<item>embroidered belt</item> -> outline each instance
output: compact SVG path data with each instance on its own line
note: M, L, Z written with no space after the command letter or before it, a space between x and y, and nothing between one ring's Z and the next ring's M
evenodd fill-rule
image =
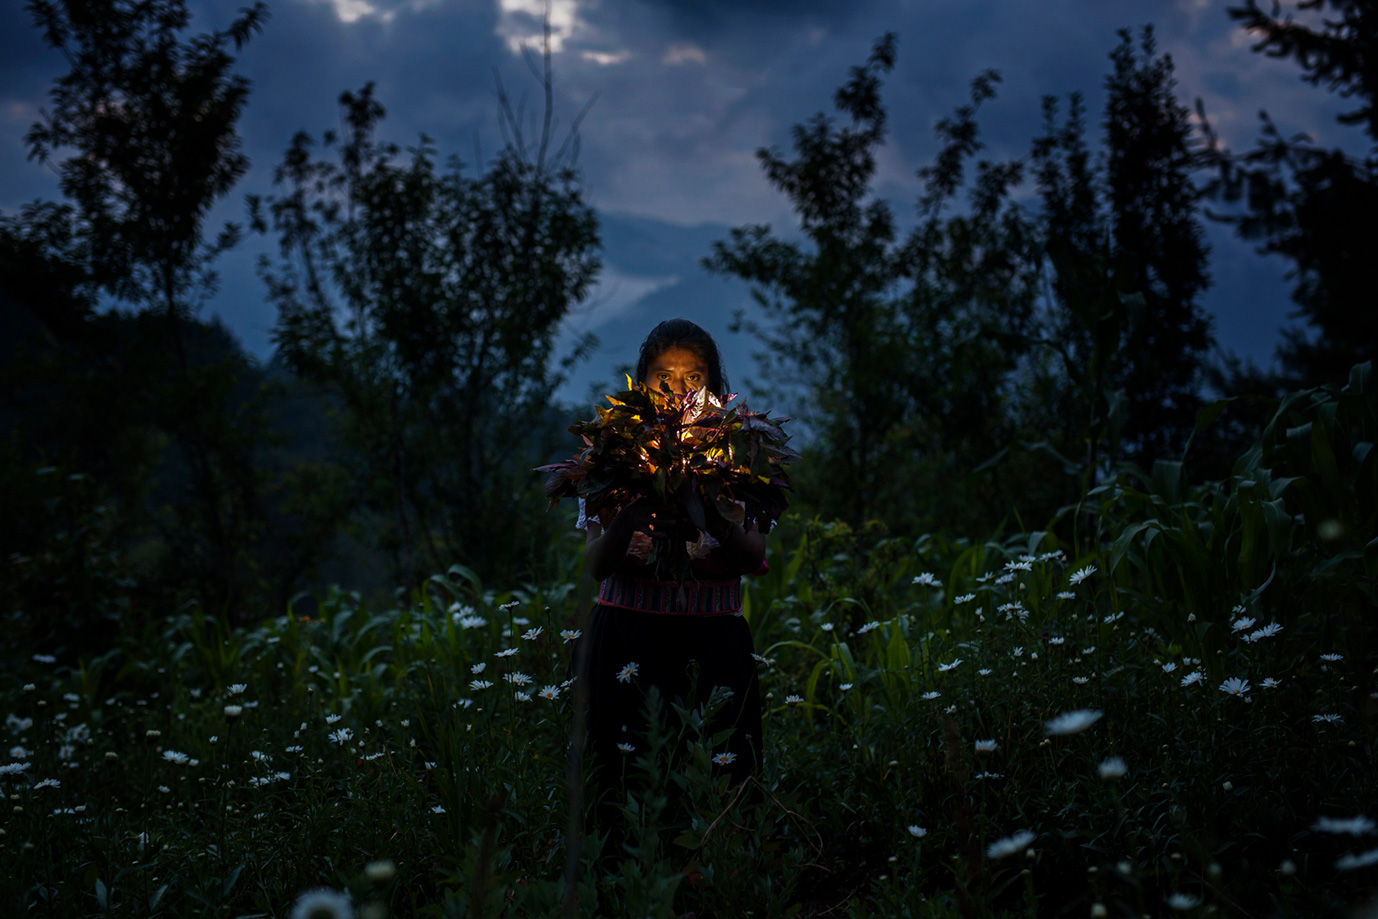
M597 601L608 606L654 614L707 616L740 614L742 609L741 578L721 581L657 581L614 575L601 581Z

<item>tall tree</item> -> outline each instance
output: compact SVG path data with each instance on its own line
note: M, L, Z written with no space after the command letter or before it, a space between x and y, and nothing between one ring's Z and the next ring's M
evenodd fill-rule
M989 326L1016 327L1030 311L1029 274L1021 275L1019 249L1025 228L1005 200L1019 168L980 163L968 213L947 219L943 211L960 188L965 164L980 147L974 120L975 109L993 94L993 73L974 82L972 103L938 126L944 149L935 166L921 172L927 191L920 205L920 224L907 239L899 239L893 210L872 190L877 150L885 140L887 116L880 97L882 76L895 66L895 36L886 34L835 95L833 104L850 122L839 127L821 113L793 130L793 160L765 148L756 153L771 183L790 199L807 244L781 240L766 225L737 228L703 261L707 269L747 279L767 321L741 320L763 340L773 380L800 379L810 405L814 480L804 471L800 489L816 493L822 513L857 523L877 515L898 529L942 514L936 495L963 493L950 484L997 449L991 434L1001 423L1000 383L1013 358L983 334Z
M28 6L47 43L67 59L71 68L51 88L51 106L27 134L31 157L53 165L70 206L61 212L71 221L62 260L77 265L85 290L113 295L122 305L161 322L139 324L162 338L151 354L171 357L170 369L147 374L150 388L130 387L125 398L147 400L148 413L181 449L185 486L191 497L172 500L180 542L168 556L184 566L207 604L239 611L245 598L257 487L252 467L260 416L234 397L243 375L236 361L192 327L191 319L214 287L213 261L240 236L234 225L209 238L205 227L210 208L230 191L249 165L240 148L237 123L248 98L248 80L234 72L235 54L262 25L268 13L261 2L244 9L226 30L188 36L190 17L185 0L30 0Z
M1136 44L1127 30L1112 53L1100 158L1095 160L1086 139L1085 111L1079 94L1073 93L1066 118L1059 124L1056 100L1044 99L1045 129L1030 152L1041 205L1041 226L1049 267L1051 308L1044 317L1044 340L1059 356L1061 382L1046 387L1057 409L1063 449L1085 439L1084 473L1093 475L1115 460L1177 459L1190 437L1199 409L1204 357L1212 342L1209 323L1197 299L1208 283L1198 192L1191 178L1197 161L1185 109L1175 100L1172 60L1157 54L1151 27L1146 27Z
M323 144L337 159L317 159L309 135L297 134L276 176L283 193L253 205L257 229L278 233L282 257L275 263L264 258L260 271L280 312L275 337L281 357L297 372L328 387L340 400L363 505L391 524L380 534L402 583L460 561L491 575L511 576L514 564L548 533L549 521L523 515L519 495L542 448L543 413L559 377L552 344L558 323L586 295L599 267L596 217L582 199L572 140L552 151L547 130L528 142L513 118L514 139L482 175L468 176L458 159L439 166L434 145L426 137L405 153L376 137L384 112L369 87L341 96L346 135L326 134Z
M1286 136L1264 112L1261 136L1252 150L1236 155L1224 147L1210 129L1202 103L1197 103L1211 143L1211 164L1217 174L1211 190L1223 201L1244 206L1221 216L1244 238L1257 242L1262 253L1278 255L1291 263L1292 298L1304 327L1289 330L1278 350L1286 387L1339 381L1353 363L1378 358L1378 310L1372 292L1378 288L1378 267L1371 254L1378 249L1378 226L1371 217L1378 208L1378 22L1378 10L1368 0L1302 0L1295 5L1302 19L1283 14L1276 4L1266 12L1253 0L1228 11L1257 40L1253 49L1273 57L1294 59L1305 81L1358 101L1358 107L1337 117L1340 123L1362 127L1370 146L1364 157L1318 146L1306 136Z
M1158 54L1152 26L1143 28L1137 48L1129 31L1120 31L1121 42L1112 53L1113 71L1106 83L1107 97L1104 125L1105 172L1104 184L1111 240L1121 258L1123 287L1143 297L1144 309L1128 328L1121 382L1127 399L1124 437L1130 457L1142 460L1179 458L1202 405L1200 394L1202 363L1213 341L1209 322L1198 300L1209 284L1206 247L1199 212L1200 193L1193 182L1196 159L1188 110L1177 101L1171 57Z

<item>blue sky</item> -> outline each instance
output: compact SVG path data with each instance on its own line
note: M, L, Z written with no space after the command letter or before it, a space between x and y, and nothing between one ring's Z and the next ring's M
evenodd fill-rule
M604 343L561 395L577 398L612 378L653 323L674 314L698 319L720 338L736 389L757 384L751 341L726 329L733 310L752 306L746 286L704 273L697 262L733 225L768 223L786 235L794 225L786 200L767 184L754 154L762 145L788 151L790 127L831 106L831 95L886 30L899 34L899 60L883 91L891 119L889 141L880 158L876 191L907 219L919 188L914 173L936 152L932 124L965 100L968 81L986 67L1001 71L1000 95L982 110L982 127L990 158L1022 156L1039 128L1039 97L1082 91L1094 126L1117 29L1151 24L1176 66L1179 96L1188 106L1200 97L1218 130L1236 150L1251 145L1262 108L1288 133L1304 132L1329 145L1355 144L1358 132L1334 124L1337 100L1301 81L1295 65L1251 52L1249 38L1227 17L1227 4L1205 0L967 0L946 3L918 0L551 0L557 111L565 124L596 94L580 135L586 194L603 221L605 267L593 297L568 320L570 331L593 331ZM543 0L270 0L270 19L240 55L240 69L254 84L240 131L253 168L213 217L243 220L245 194L271 192L271 172L296 130L319 131L337 125L337 95L371 80L388 113L383 133L404 145L424 132L470 164L490 157L500 148L495 72L514 97L540 95L521 51L539 40ZM19 0L3 0L0 11L0 212L58 193L50 171L28 159L22 136L36 118L63 59L45 48ZM1283 262L1262 258L1220 226L1207 227L1214 285L1205 298L1221 347L1267 364L1289 311ZM268 241L252 240L221 261L222 290L206 310L223 318L254 355L269 356L274 313L251 266ZM241 0L191 0L195 31L228 25Z

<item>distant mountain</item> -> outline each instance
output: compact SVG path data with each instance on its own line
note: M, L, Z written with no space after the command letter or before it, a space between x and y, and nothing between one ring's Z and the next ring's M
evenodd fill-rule
M679 317L690 319L709 331L718 342L729 382L735 391L747 392L757 373L751 354L758 344L748 335L728 332L735 311L756 309L744 282L709 274L698 262L711 251L712 242L728 238L730 226L709 224L686 227L634 215L599 213L603 243L604 273L588 307L565 324L572 331L563 341L567 344L576 332L590 331L599 338L599 347L572 374L570 381L556 393L558 399L578 406L597 402L602 393L625 386L621 373L634 366L641 341L660 320Z

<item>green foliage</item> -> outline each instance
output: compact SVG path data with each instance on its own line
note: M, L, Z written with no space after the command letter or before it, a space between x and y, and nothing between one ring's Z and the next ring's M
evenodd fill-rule
M342 888L383 915L668 916L976 915L1142 914L1203 905L1222 915L1345 915L1371 888L1371 837L1362 818L1378 808L1368 766L1374 752L1373 548L1378 531L1378 478L1371 449L1378 413L1370 366L1357 366L1348 385L1294 393L1227 483L1191 484L1176 463L1096 489L1092 548L1078 553L1044 530L984 542L890 536L881 528L810 522L771 568L747 593L766 711L766 765L746 784L729 788L704 733L721 693L695 712L648 692L649 743L624 762L634 781L612 812L577 794L568 757L576 684L564 683L582 595L571 581L498 593L460 566L430 579L412 604L375 612L344 590L320 598L313 618L290 613L245 630L194 608L162 624L126 625L109 650L68 667L44 656L12 661L0 686L10 757L0 776L12 805L0 818L12 858L0 895L9 911L111 916L284 914L301 891Z
M835 95L835 106L851 123L836 128L822 113L793 131L794 160L764 149L757 153L770 182L790 199L808 245L783 241L764 225L738 228L705 259L706 268L747 279L768 323L744 316L738 322L758 334L766 346L764 371L774 380L797 379L809 405L810 463L801 467L800 492L812 496L820 515L858 524L876 515L897 527L973 518L981 490L959 491L952 511L938 504L937 482L957 480L1006 443L1006 416L997 400L1019 354L998 332L1024 333L1034 297L1028 254L1033 239L1007 194L1020 175L1018 167L980 164L968 215L942 216L959 190L965 164L980 148L973 113L993 95L994 73L973 81L971 104L937 126L943 147L935 166L922 172L926 187L919 224L907 239L900 239L890 205L871 191L877 151L885 139L887 115L880 98L881 78L895 66L895 36L885 36Z
M120 519L122 550L145 539L169 550L158 580L235 616L262 585L250 548L260 530L257 453L266 445L261 395L243 384L253 376L240 350L218 326L196 323L195 312L216 286L212 263L240 237L233 224L207 240L206 215L248 169L236 127L248 97L248 81L234 72L235 55L262 25L268 13L261 3L245 8L226 30L188 37L190 17L185 0L103 0L93 3L35 0L27 4L46 44L63 54L71 69L53 83L50 106L25 137L32 157L55 168L66 201L60 205L34 204L0 225L4 262L32 256L47 269L17 282L6 273L6 309L38 320L20 334L6 367L7 430L14 459L5 470L20 478L47 464L96 477ZM97 295L108 294L134 315L92 315ZM42 553L31 531L14 534L23 552ZM50 290L64 295L54 305L43 295Z
M482 175L468 177L457 160L441 168L434 145L424 137L407 155L375 136L384 112L369 88L340 97L347 136L326 135L323 144L339 161L315 157L312 138L302 132L294 139L277 174L281 195L251 203L256 230L277 232L282 252L276 265L265 258L260 268L280 315L275 335L282 360L305 378L323 385L339 403L344 462L358 486L352 502L388 522L378 535L397 581L414 586L418 573L458 559L486 571L513 574L527 553L520 540L548 541L550 522L513 510L533 504L512 498L536 489L521 471L549 457L546 405L559 377L551 350L556 327L571 305L585 298L598 268L596 219L581 197L577 173L565 155L530 159L525 149L509 146Z
M1378 231L1369 218L1378 202L1378 87L1370 61L1378 34L1378 16L1369 4L1354 0L1307 0L1298 4L1298 17L1263 10L1255 0L1247 0L1229 13L1253 39L1252 49L1274 57L1294 60L1306 81L1360 102L1359 107L1338 117L1341 124L1363 126L1367 156L1319 147L1305 134L1289 136L1263 112L1260 134L1252 149L1237 154L1227 150L1211 129L1202 103L1196 104L1209 141L1208 165L1215 174L1208 190L1231 208L1217 217L1234 226L1239 237L1256 242L1262 253L1279 255L1291 265L1292 297L1304 326L1287 330L1277 353L1284 370L1276 384L1286 388L1341 382L1344 370L1355 363L1378 358L1378 323L1370 295L1378 278L1368 254L1378 247Z
M72 70L55 81L43 123L35 124L25 138L33 157L56 166L64 195L75 204L74 236L91 281L126 301L144 306L158 303L171 314L190 310L186 297L196 286L210 287L209 262L238 238L232 227L211 245L203 241L203 222L213 203L227 194L249 166L235 128L248 96L248 80L233 73L234 55L263 24L268 11L261 2L243 10L227 30L183 38L190 19L185 0L101 0L95 3L74 3L67 0L30 0L28 6L48 45L62 52ZM66 148L79 155L61 156Z
M1087 144L1079 96L1061 124L1053 100L1045 99L1046 132L1034 140L1029 160L983 160L977 111L994 98L999 75L988 71L972 81L970 101L935 126L941 149L917 174L924 184L915 228L900 240L890 206L869 187L887 125L880 80L895 64L894 36L885 37L835 96L836 107L851 123L837 128L822 114L794 130L795 159L759 150L766 176L794 205L805 243L781 241L765 226L739 227L704 260L707 268L749 280L765 321L739 317L767 346L765 369L771 377L802 380L812 438L798 483L813 512L856 525L877 516L895 533L995 528L1013 519L1042 519L1119 461L1180 455L1199 406L1200 368L1211 337L1197 299L1207 282L1187 113L1175 100L1171 61L1158 53L1149 28L1137 44L1124 32L1107 83L1103 156L1097 160ZM1028 172L1035 182L1039 207L1017 202Z
M643 495L677 518L675 529L661 528L653 537L655 557L662 580L683 580L690 577L690 559L683 545L698 539L700 533L717 531L708 521L725 520L767 533L788 507L789 476L783 466L798 459L780 425L787 419L770 419L767 413L752 412L742 403L721 403L704 388L679 396L630 381L628 391L606 396L611 406L597 408L597 419L572 425L570 431L581 438L586 446L575 458L537 468L550 474L545 489L553 508L561 498L585 498L589 516L612 520L623 506Z

